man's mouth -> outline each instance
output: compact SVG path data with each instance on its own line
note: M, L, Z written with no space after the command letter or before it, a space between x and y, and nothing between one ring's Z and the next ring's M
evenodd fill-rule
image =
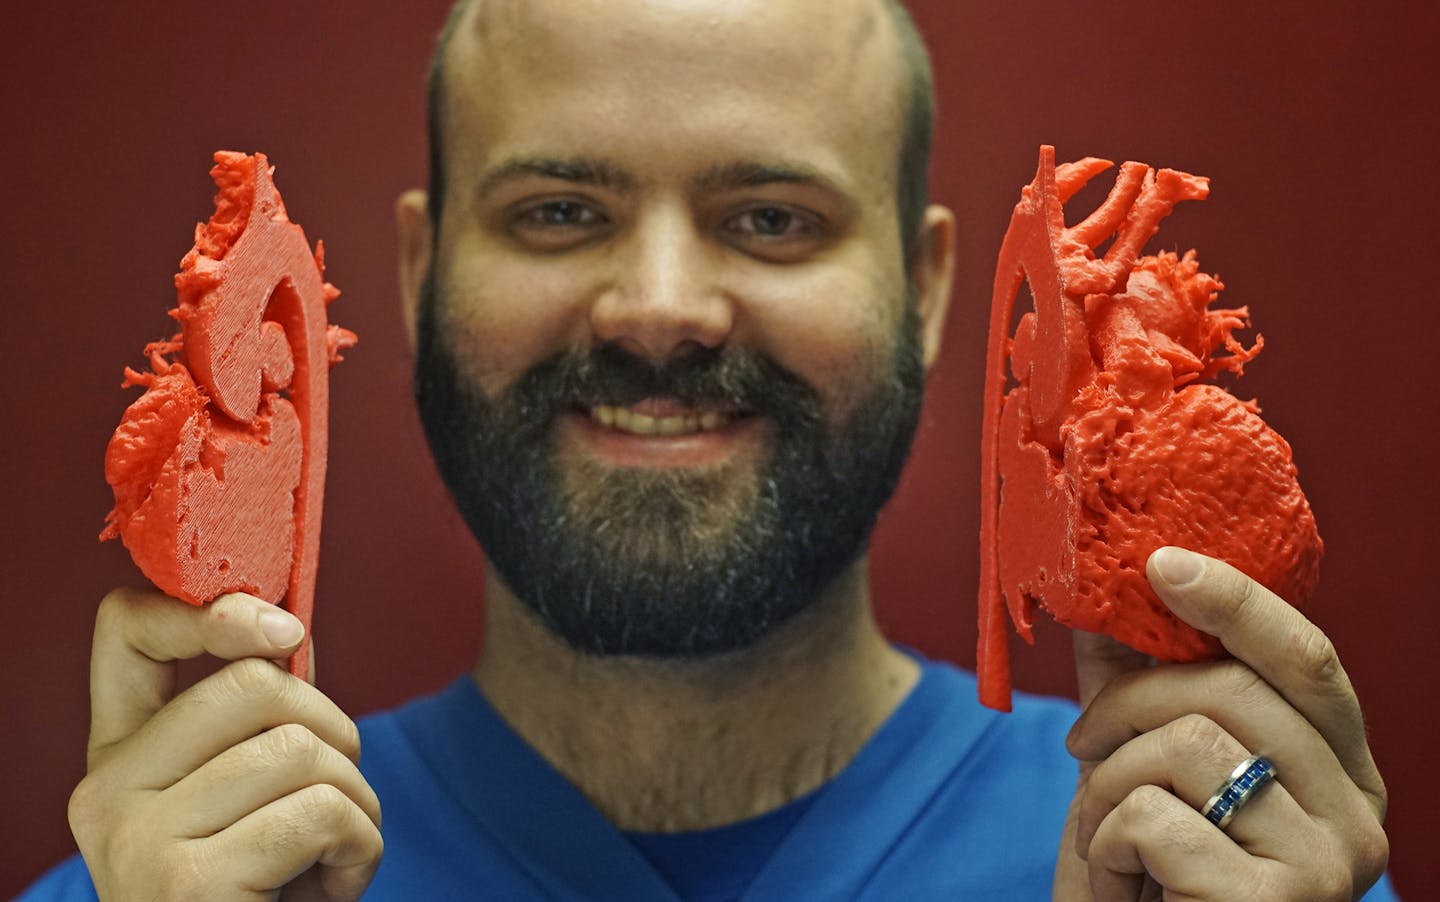
M768 421L754 410L720 401L649 397L632 403L593 403L574 406L561 421L561 440L583 455L597 459L610 466L652 469L682 469L717 465L757 450Z
M719 430L746 414L741 410L711 408L698 409L685 407L674 402L648 399L631 406L595 405L586 409L591 420L605 427L628 434L644 436L682 436Z

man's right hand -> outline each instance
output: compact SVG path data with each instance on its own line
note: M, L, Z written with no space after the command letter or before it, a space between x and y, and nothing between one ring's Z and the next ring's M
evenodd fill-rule
M100 605L91 659L91 721L87 774L70 798L70 825L101 899L357 899L371 880L382 854L379 801L356 767L360 742L355 724L317 689L271 663L288 657L305 637L295 617L253 596L232 593L200 608L179 602L152 589L123 589L110 593ZM176 662L206 653L234 662L176 695Z

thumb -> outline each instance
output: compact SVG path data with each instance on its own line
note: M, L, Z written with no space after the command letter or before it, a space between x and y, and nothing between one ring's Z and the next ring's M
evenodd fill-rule
M1095 697L1115 676L1152 666L1152 659L1108 636L1076 630L1072 632L1079 698L1082 709L1087 708Z

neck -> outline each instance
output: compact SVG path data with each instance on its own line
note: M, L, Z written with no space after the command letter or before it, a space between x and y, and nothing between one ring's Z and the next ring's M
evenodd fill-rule
M915 683L919 667L884 641L869 606L866 569L863 557L836 581L810 608L745 651L698 661L666 661L624 656L602 657L578 653L548 632L490 571L488 575L485 643L474 673L479 687L503 719L622 830L672 832L706 829L765 813L818 787L844 768Z

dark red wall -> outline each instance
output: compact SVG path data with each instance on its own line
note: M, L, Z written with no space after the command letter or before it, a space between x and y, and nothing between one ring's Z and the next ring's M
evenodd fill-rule
M897 639L964 664L973 663L978 403L991 268L1016 190L1032 176L1038 143L1055 143L1063 159L1090 154L1143 160L1212 176L1212 200L1180 209L1161 233L1165 247L1200 247L1203 264L1227 282L1227 302L1250 305L1270 344L1242 384L1292 444L1329 549L1312 615L1334 636L1368 710L1376 754L1392 789L1393 874L1414 899L1440 880L1430 845L1440 667L1432 609L1437 454L1435 242L1440 183L1434 5L1424 2L1179 4L1022 2L915 1L916 13L934 49L942 115L934 171L935 197L958 210L962 243L955 304L914 462L874 544L880 616ZM334 377L331 462L317 622L321 685L351 712L363 712L438 685L469 664L477 643L479 557L433 476L408 400L408 368L396 307L390 207L397 192L424 179L422 75L443 4L250 3L211 18L194 2L9 5L4 30L1 237L5 374L0 598L7 616L0 743L0 895L8 895L70 849L64 800L83 770L88 642L93 607L108 586L137 579L122 548L94 542L110 499L100 471L104 444L129 398L117 385L145 342L167 335L172 271L209 206L208 154L220 147L269 152L293 217L329 248L330 277L346 291L331 314L363 339ZM1016 658L1019 685L1048 692L1071 691L1066 634L1052 627Z

